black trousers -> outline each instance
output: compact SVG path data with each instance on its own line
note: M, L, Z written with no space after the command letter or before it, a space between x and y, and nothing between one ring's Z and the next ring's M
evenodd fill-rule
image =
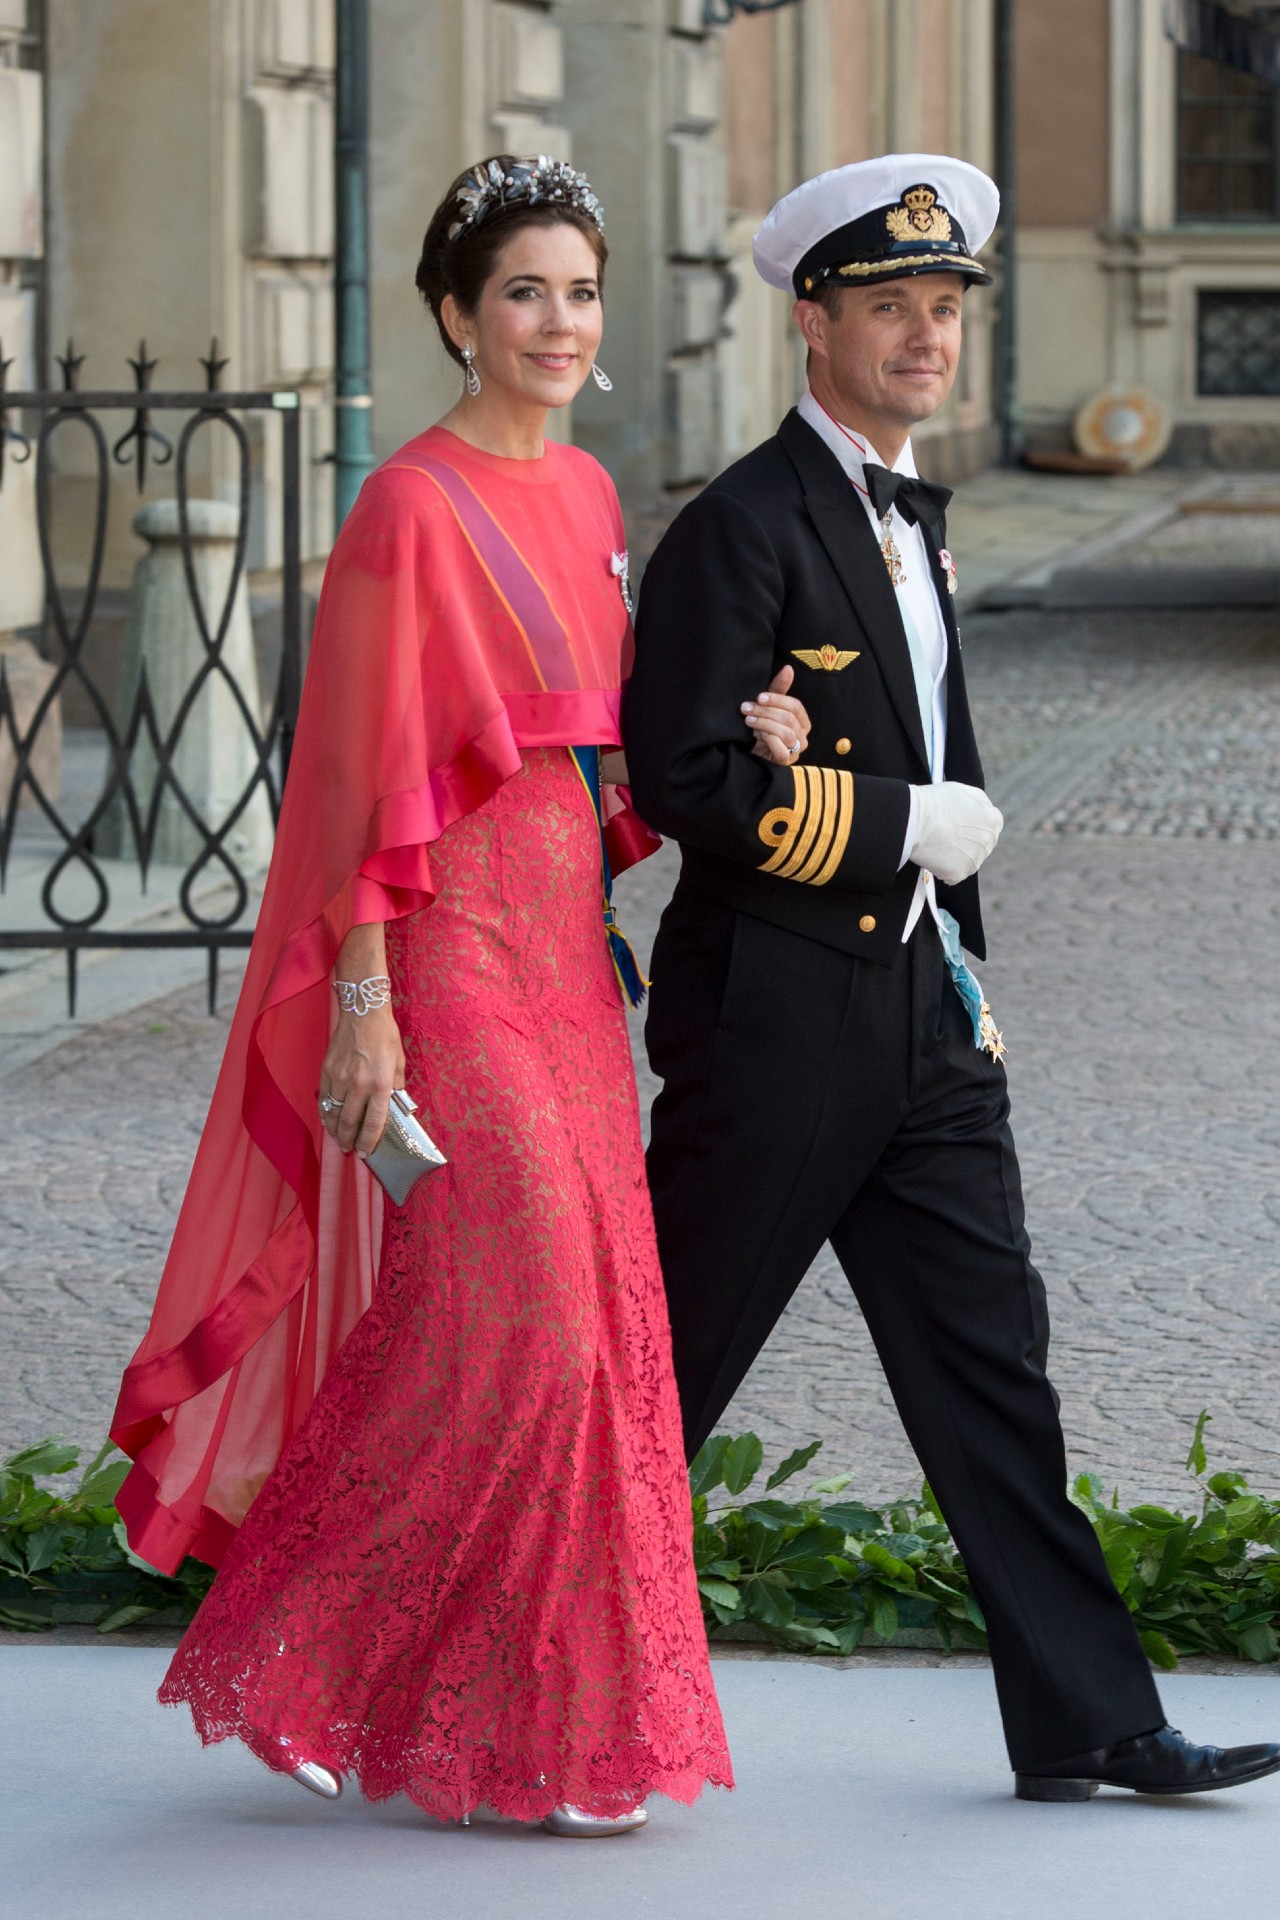
M986 1619L1007 1743L1013 1767L1035 1766L1153 1729L1165 1721L1148 1663L1086 1518L1070 1503L1057 1397L1045 1373L1049 1328L1043 1283L1030 1258L1004 1069L978 1050L927 914L891 969L861 960L729 909L681 885L666 910L655 947L646 1038L652 1067L665 1084L654 1106L649 1170L689 1455L710 1435L822 1244L830 1240L863 1312L909 1438L957 1541Z

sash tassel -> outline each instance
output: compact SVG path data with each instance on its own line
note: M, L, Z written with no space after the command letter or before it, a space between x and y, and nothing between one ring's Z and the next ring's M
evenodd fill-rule
M617 978L630 1006L636 1008L642 1004L649 984L640 967L630 943L618 925L611 897L613 881L612 871L605 841L599 747L591 746L570 748L576 769L593 801L600 835L603 893L603 918L610 955Z

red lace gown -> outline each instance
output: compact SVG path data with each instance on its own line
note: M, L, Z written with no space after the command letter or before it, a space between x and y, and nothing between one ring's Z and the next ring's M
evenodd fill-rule
M170 1668L159 1698L188 1704L205 1743L236 1735L276 1769L306 1759L355 1773L370 1799L405 1792L432 1814L454 1819L482 1804L519 1819L536 1819L563 1801L606 1815L630 1809L654 1791L689 1802L705 1783L733 1784L692 1570L688 1487L625 1021L601 922L600 843L592 804L566 748L546 748L432 848L440 895L428 911L388 925L388 963L412 1093L451 1164L420 1183L404 1210L389 1208L375 1298L331 1365L310 1412L252 1506Z

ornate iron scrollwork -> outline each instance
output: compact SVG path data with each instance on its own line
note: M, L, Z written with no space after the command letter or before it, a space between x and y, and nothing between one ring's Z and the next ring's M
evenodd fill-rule
M158 393L150 385L156 362L140 343L132 390L81 391L78 382L83 359L70 339L59 361L61 390L10 392L0 355L0 488L4 482L4 444L21 444L16 461L35 455L35 512L45 591L49 683L21 712L0 657L0 741L6 746L4 786L0 790L0 893L7 884L19 835L18 807L24 797L40 815L40 837L54 842L38 887L43 924L0 927L0 949L61 950L66 956L69 1008L75 1012L77 955L88 948L197 947L207 951L212 1011L221 949L248 946L252 877L236 854L236 828L264 794L272 821L278 817L301 686L300 415L293 393L222 391L220 381L226 365L215 338L203 359L204 389ZM139 490L153 469L173 463L182 571L201 658L168 718L159 712L143 661L134 691L118 696L100 682L90 643L106 545L112 464L133 464ZM281 652L276 685L264 690L265 718L224 657L247 560L253 471L250 439L243 414L277 416L283 438ZM191 484L192 447L201 432L229 435L235 448L236 520L229 579L220 605L206 606L197 571ZM143 892L157 865L157 824L163 804L180 811L197 851L169 876L178 926L124 926L112 912L112 884L120 866L96 847L109 812L115 810L122 845L130 845ZM209 819L179 773L183 733L204 694L216 684L244 734L244 786ZM105 749L101 789L78 817L42 781L37 748L39 733L64 693L74 688ZM89 438L89 547L73 592L64 584L59 546L53 539L55 439L71 429ZM175 446L150 423L160 410L187 416ZM130 427L110 446L99 414L131 412ZM40 420L35 445L8 425L8 413L21 411Z
M12 445L19 449L12 457L17 464L24 464L31 456L31 442L22 430L9 425L6 398L7 375L15 360L3 357L3 341L0 341L0 487L2 487L7 446Z
M113 458L122 465L129 459L129 447L133 446L138 492L145 489L148 463L148 447L155 446L154 460L157 466L167 466L173 458L174 447L167 437L151 426L151 408L141 405L136 408L133 424L119 439L112 450ZM147 357L146 342L141 340L136 358L129 358L128 363L134 373L136 390L140 394L148 393L151 374L159 363L157 359Z
M63 392L72 392L77 389L79 370L84 363L86 355L75 353L73 339L68 336L65 355L55 356L62 375Z
M222 372L230 364L229 357L220 357L218 353L218 340L215 335L211 340L208 356L201 357L199 363L205 370L207 391L211 393L217 392Z

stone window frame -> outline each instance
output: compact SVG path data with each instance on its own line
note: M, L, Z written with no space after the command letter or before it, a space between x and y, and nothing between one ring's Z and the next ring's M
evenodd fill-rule
M1179 47L1175 67L1175 219L1179 225L1218 225L1244 227L1273 224L1280 219L1280 90L1197 54ZM1270 95L1268 154L1264 155L1232 145L1231 122L1239 108L1265 102ZM1262 210L1232 204L1232 174L1245 167L1270 169L1270 205ZM1194 151L1188 143L1188 120L1191 109L1215 109L1223 132L1221 152ZM1197 210L1189 204L1188 169L1215 168L1225 188L1217 207ZM1208 84L1216 69L1221 78L1218 88ZM1273 10L1280 23L1280 9Z

